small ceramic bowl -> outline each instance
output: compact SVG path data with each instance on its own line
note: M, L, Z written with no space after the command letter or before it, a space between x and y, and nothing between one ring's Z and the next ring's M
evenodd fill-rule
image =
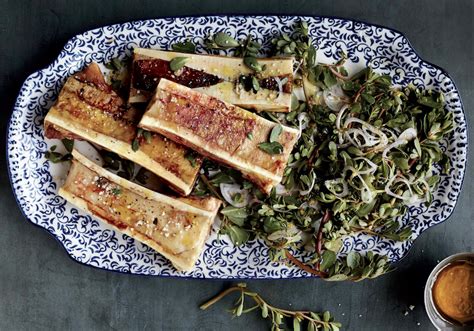
M429 276L426 284L424 294L424 298L425 308L430 319L433 325L439 330L444 330L449 331L454 330L458 331L470 330L474 330L474 323L469 326L462 326L456 325L444 318L437 310L433 300L432 293L432 288L436 280L438 275L442 269L454 262L463 261L474 261L474 253L458 253L450 256L438 263Z

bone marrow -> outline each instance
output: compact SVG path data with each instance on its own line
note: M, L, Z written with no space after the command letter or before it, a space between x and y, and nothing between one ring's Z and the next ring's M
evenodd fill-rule
M83 71L69 78L62 89L56 102L45 117L45 136L49 138L70 138L86 140L118 154L122 157L130 160L146 168L164 180L173 188L180 193L186 195L190 193L198 173L202 160L198 157L192 165L186 158L188 149L158 134L152 134L149 140L140 139L140 148L134 152L132 145L133 140L137 138L137 125L140 119L141 113L134 108L129 106L107 85L97 64L93 63Z
M197 151L205 156L233 167L241 171L245 177L257 184L260 189L267 193L282 180L283 172L292 149L297 140L298 130L283 126L277 142L284 148L280 154L269 154L259 148L259 144L267 141L271 131L277 124L236 106L167 80L162 79L157 88L156 92L139 124L142 128L159 133L173 140Z
M260 86L258 91L248 90L242 84L242 78L248 77L254 73L244 65L242 59L223 56L191 54L147 49L135 48L133 58L131 84L129 102L133 103L146 102L150 100L161 79L166 79L242 107L259 111L265 111L286 112L290 111L291 101L291 95L293 87L293 58L278 58L258 59L262 64L266 65L266 70L256 76ZM169 62L176 57L186 57L187 59L184 67L177 72L172 72Z
M65 183L59 191L59 195L78 207L85 210L116 229L149 246L167 258L179 270L187 271L192 269L203 250L204 244L210 232L211 226L221 204L220 200L211 197L207 198L176 198L157 193L126 180L102 168L74 150L72 165Z

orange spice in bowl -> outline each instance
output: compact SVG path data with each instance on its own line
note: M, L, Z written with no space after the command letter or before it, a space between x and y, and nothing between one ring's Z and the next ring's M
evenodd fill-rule
M470 252L464 252L449 256L437 264L430 274L427 280L424 293L424 299L426 311L429 318L437 330L448 331L474 331L474 253Z
M439 313L448 320L455 322L456 324L465 325L474 322L474 263L467 261L460 261L449 264L442 269L438 274L432 288L432 295L435 306Z

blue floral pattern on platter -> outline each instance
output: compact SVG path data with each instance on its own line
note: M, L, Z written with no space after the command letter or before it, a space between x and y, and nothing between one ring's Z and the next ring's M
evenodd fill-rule
M169 48L170 44L188 38L197 43L212 33L223 30L241 39L251 31L267 48L273 35L290 31L293 24L304 18L308 23L318 49L318 60L325 62L337 61L341 50L348 54L351 72L370 64L377 72L390 74L395 84L404 85L409 83L442 91L446 100L446 108L453 112L456 130L442 142L442 147L451 160L452 171L443 177L430 206L413 206L401 222L413 229L412 240L401 243L365 235L358 235L345 239L341 254L354 250L362 252L369 250L388 255L391 261L398 261L408 252L415 238L427 229L446 220L452 213L459 195L465 171L467 152L467 126L460 96L452 80L445 71L422 60L403 35L390 29L359 22L335 18L280 16L210 16L200 17L166 18L133 22L108 26L86 32L75 37L67 43L57 59L48 67L29 76L24 83L17 99L8 129L7 154L11 183L19 205L28 220L50 232L60 242L71 257L79 262L103 269L136 274L183 277L232 279L239 278L284 278L307 277L311 275L293 266L270 262L266 245L257 239L241 247L234 247L225 236L218 237L214 229L194 270L187 273L177 272L166 259L146 246L114 230L66 202L56 194L61 182L52 175L50 163L43 156L49 146L43 135L43 118L57 96L66 78L92 61L104 63L115 57L130 55L134 47Z

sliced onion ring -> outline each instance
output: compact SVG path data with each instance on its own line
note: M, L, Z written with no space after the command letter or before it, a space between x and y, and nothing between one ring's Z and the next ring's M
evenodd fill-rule
M250 198L249 192L247 190L243 189L240 188L240 185L236 184L231 184L221 183L220 186L220 190L223 197L228 203L237 208L242 208L248 205ZM242 202L235 202L233 199L233 195L240 193L242 197Z
M309 194L312 190L313 189L315 184L316 177L314 174L313 179L311 185L307 190L300 190L300 195L304 196Z

